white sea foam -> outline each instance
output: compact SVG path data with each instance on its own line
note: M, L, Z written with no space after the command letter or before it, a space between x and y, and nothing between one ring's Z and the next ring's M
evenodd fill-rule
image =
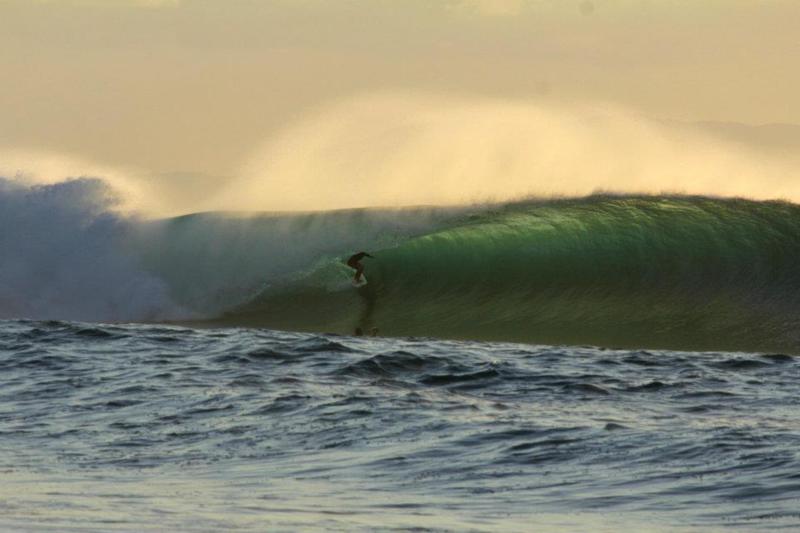
M169 296L166 284L155 276L144 271L130 250L130 236L135 220L113 212L120 199L104 181L96 178L81 178L48 185L32 184L20 178L0 178L0 314L0 318L18 318L92 320L116 321L162 319L183 313Z

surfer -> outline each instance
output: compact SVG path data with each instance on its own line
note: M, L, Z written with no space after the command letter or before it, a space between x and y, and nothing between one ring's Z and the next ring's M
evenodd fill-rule
M356 270L353 280L357 283L361 280L361 278L364 268L363 264L360 261L365 257L374 257L363 251L353 255L347 260L346 264L350 267Z

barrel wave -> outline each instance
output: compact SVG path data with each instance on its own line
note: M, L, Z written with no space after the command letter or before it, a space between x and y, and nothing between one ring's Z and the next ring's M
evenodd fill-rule
M688 196L595 195L590 197L454 207L362 209L299 213L206 213L151 221L115 211L119 198L101 179L85 178L47 185L30 185L15 179L0 178L0 220L8 230L0 234L0 319L17 318L122 322L164 322L262 327L347 334L378 328L381 335L643 348L800 352L797 318L800 313L800 206L786 202ZM357 289L349 283L353 272L343 264L349 255L364 249L376 257L365 261L368 285Z
M347 333L378 328L382 335L521 341L538 343L713 350L780 351L800 353L800 337L795 326L800 304L800 207L789 203L677 196L595 196L581 199L523 202L456 213L438 223L437 228L373 251L376 259L367 260L368 285L356 290L347 283L348 270L341 264L346 255L328 255L279 283L272 284L245 303L223 314L216 323Z

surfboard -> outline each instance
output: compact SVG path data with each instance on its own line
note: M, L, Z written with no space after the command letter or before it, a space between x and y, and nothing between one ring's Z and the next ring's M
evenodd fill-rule
M357 288L365 286L367 284L367 280L364 274L362 272L362 274L359 281L355 281L353 278L351 281L353 287Z

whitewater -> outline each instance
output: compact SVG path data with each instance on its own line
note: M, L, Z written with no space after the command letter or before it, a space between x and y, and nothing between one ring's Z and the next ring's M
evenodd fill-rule
M417 528L437 530L694 531L800 529L797 414L800 206L787 202L699 196L610 194L465 205L258 213L210 212L155 220L122 213L118 195L101 179L81 178L43 186L0 178L0 469L3 473L0 529L29 531L387 530ZM362 248L376 257L365 260L368 285L355 290L343 261ZM378 335L357 338L355 328Z

